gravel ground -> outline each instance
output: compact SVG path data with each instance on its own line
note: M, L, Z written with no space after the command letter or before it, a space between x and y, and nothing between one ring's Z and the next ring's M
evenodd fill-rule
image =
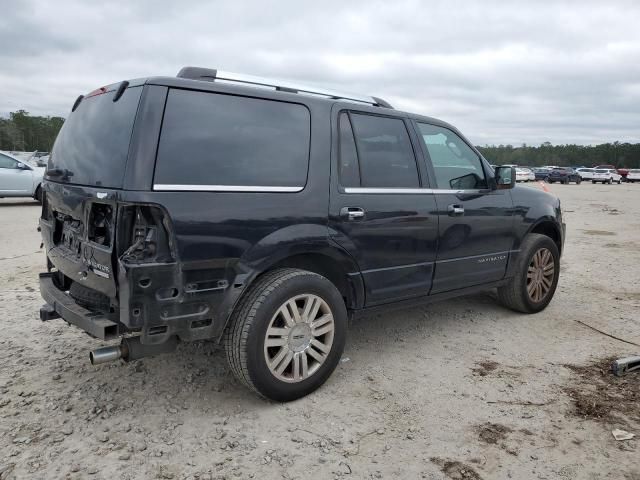
M639 372L618 380L607 373L605 359L640 353L640 347L605 336L580 322L640 345L640 252L639 185L552 185L548 187L562 199L568 230L559 288L549 308L534 316L518 315L497 305L491 292L352 322L342 363L324 387L308 397L288 404L269 403L248 392L231 377L222 351L209 341L181 345L176 353L128 364L115 363L92 368L87 352L101 344L60 320L43 323L38 319L37 273L43 269L44 257L35 227L40 208L30 201L0 200L0 471L0 479L111 478L211 479L216 478L271 478L586 479L640 479ZM611 432L616 427L639 435L635 440L615 441Z

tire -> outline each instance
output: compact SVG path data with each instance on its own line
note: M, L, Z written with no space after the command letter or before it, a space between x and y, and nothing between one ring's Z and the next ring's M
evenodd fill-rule
M620 179L616 182L620 185L622 183L622 179Z
M594 180L592 180L592 184L596 184L597 182Z
M77 282L73 282L70 286L69 294L76 302L78 304L92 311L109 312L110 310L110 299L102 293L89 288Z
M549 236L538 234L529 234L522 243L514 277L505 286L498 288L498 299L505 306L513 310L524 313L536 313L546 308L552 299L557 286L560 269L560 258L558 248L553 240ZM540 299L534 299L538 290L534 288L534 296L530 295L528 290L535 281L535 277L531 279L531 285L528 281L528 273L535 261L534 256L539 252L548 251L553 261L553 277L549 278L543 273L538 275L547 279L550 285L542 284L542 289L548 288Z
M260 276L243 296L235 309L225 331L224 342L228 363L235 376L250 389L271 400L286 402L305 396L320 387L328 378L337 366L343 351L347 333L347 312L343 298L335 286L323 276L307 271L295 269L278 269ZM318 303L316 322L324 318L326 322L317 327L315 331L322 331L330 326L326 321L327 314L332 315L334 331L315 337L309 322L294 322L293 316L304 318L307 301L312 301L311 307ZM294 323L287 326L284 311ZM267 335L268 330L274 331L278 329L279 334ZM308 377L304 377L303 365L307 366ZM268 339L274 344L270 348L265 344ZM288 307L293 302L298 312ZM283 372L277 371L286 362ZM314 345L322 344L324 351ZM295 378L296 371L301 378Z
M34 195L34 199L39 203L42 204L42 198L43 194L41 186L39 185L36 190Z
M579 178L576 180L576 184L578 185L581 184L582 180L583 179Z
M607 181L606 183L608 184L612 184L612 178L610 177ZM604 185L604 182L603 183Z

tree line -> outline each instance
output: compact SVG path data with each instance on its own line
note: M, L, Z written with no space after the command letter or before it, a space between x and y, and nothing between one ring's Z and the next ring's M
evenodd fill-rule
M615 142L592 146L576 145L556 145L546 142L538 146L487 145L476 147L489 162L496 165L513 164L528 166L556 165L561 166L593 166L603 164L611 164L617 167L640 168L640 143L636 144ZM9 118L0 118L0 150L19 151L51 151L56 137L64 122L64 117L34 116L23 110L10 113Z
M64 122L64 118L60 117L42 116L33 116L23 110L9 113L9 118L0 118L0 150L13 151L36 151L50 152L56 137Z
M640 168L640 143L635 144L618 142L601 144L592 146L576 145L552 145L548 141L539 146L530 146L524 145L517 147L506 145L477 147L484 157L492 164L498 165L511 164L526 166L541 166L545 165L564 166L585 166L590 167L598 165L610 164L617 167Z

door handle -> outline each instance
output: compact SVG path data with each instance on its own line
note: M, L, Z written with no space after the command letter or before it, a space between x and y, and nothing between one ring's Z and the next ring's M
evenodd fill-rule
M464 215L464 207L461 205L455 204L453 204L448 206L448 215L451 216L460 216Z
M364 208L356 207L343 207L340 211L340 216L350 221L359 219L364 218L365 214Z

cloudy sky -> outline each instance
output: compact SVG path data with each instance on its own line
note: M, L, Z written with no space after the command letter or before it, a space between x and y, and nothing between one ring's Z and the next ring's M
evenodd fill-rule
M105 84L138 77L176 74L182 66L193 65L295 80L383 97L399 108L437 117L455 124L476 144L600 143L614 140L640 142L640 2L636 1L417 1L269 1L111 0L104 2L73 0L2 0L0 19L0 116L21 108L34 114L66 116L76 96Z

